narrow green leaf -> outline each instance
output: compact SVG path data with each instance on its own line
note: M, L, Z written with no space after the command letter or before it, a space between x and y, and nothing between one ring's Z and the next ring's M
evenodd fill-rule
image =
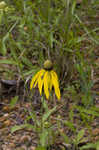
M31 62L30 62L28 58L22 56L21 59L23 63L29 67L32 67L33 66Z
M64 138L64 142L68 144L70 143L69 137L65 134L62 132L60 132L60 135Z
M97 142L96 143L96 150L99 150L99 141Z
M11 133L13 133L19 130L23 129L27 127L27 124L22 124L24 125L16 125L11 128Z
M35 149L36 150L46 150L46 148L41 146L40 146Z
M5 60L0 60L0 64L8 64L17 65L17 62L14 61L9 59L3 59Z
M6 42L9 38L9 32L3 37L2 42L2 54L5 55L6 55L7 50L6 46Z
M91 41L96 42L94 43L99 45L99 41L98 41L94 38L93 37L90 33L90 32L87 28L83 23L77 14L73 16L75 16L75 17L83 28L88 36L89 36L90 40L93 40Z
M12 108L15 106L18 100L18 96L15 96L15 97L11 99L10 106Z
M25 128L29 128L34 129L34 126L29 124L24 124L22 125L16 125L11 128L11 133L13 133L17 131Z
M34 68L28 71L23 72L24 76L27 76L33 73L33 75L39 71L39 68L35 67L32 67Z
M3 11L1 11L0 14L0 24L1 26L3 15Z
M40 143L43 147L46 146L46 142L48 137L48 131L47 130L43 130L43 131L40 136Z
M45 122L51 114L55 111L57 107L54 107L54 108L50 110L46 113L43 115L42 121Z
M80 141L83 137L85 132L83 128L82 130L79 131L77 135L77 141L79 144Z
M80 150L83 150L88 149L86 150L91 149L92 149L96 148L95 144L91 143L88 143L88 144L81 147Z
M75 128L73 123L69 121L65 121L64 124L69 127L72 131L75 131Z

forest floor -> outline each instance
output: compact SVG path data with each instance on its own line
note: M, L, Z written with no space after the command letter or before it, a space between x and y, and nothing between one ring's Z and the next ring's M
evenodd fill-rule
M25 121L30 113L27 112L31 111L32 105L39 116L40 110L41 105L40 98L39 94L37 89L31 101L28 101L26 93L24 93L24 84L22 83L21 82L18 88L15 81L9 80L10 81L1 79L1 91L0 110L0 150L34 150L37 145L38 138L35 132L32 131L32 129L25 129L17 131L13 133L11 133L11 128L15 125L22 125ZM85 135L84 135L86 139L84 142L79 143L79 147L86 144L91 142L96 143L94 142L99 141L99 117L95 117L91 123L90 125L91 127L90 131L84 124L83 125L79 127L84 129L85 131ZM56 99L56 103L58 105L57 112L54 113L51 119L52 119L52 124L53 124L57 123L56 114L60 115L63 120L64 120L68 119L69 113L73 105L75 105L75 104L70 98L66 97L61 99L58 103ZM92 92L97 94L94 99L96 107L99 108L99 94L98 96L99 88L99 70L92 68L93 76L94 83L95 83L92 89ZM62 137L57 137L55 143L52 145L51 150L60 150L64 147L66 149L70 149L63 141ZM73 121L75 128L78 128L81 120L80 115L78 118L77 113L75 111L74 116L75 116ZM68 127L64 126L61 130L72 139L75 138L71 131ZM10 102L13 97L17 96L15 97L19 96L20 97L16 105L12 107L10 106ZM96 54L98 59L96 59L95 60L97 65L99 65L99 58L98 58L99 54L97 50ZM29 124L33 124L33 120L29 120ZM71 145L71 150L74 148ZM56 104L52 104L53 105L48 107L51 107Z
M99 44L96 44L92 53L94 52L94 59L90 57L89 56L91 52L90 51L85 52L86 56L84 56L89 62L93 61L94 66L90 63L88 64L91 64L91 79L93 82L93 86L91 89L91 93L93 97L94 112L92 106L92 111L95 114L90 114L91 112L89 109L88 111L89 113L78 110L75 106L76 106L80 109L82 105L82 103L77 103L77 99L79 99L79 90L78 93L70 93L66 91L62 93L61 101L57 101L55 96L53 101L46 101L50 110L54 107L57 106L57 110L50 116L51 118L51 125L55 126L54 130L56 131L57 130L56 126L60 125L59 126L57 134L55 136L54 142L46 149L51 150L81 150L82 146L89 144L87 143L91 143L93 144L98 143L98 149L97 147L87 148L87 150L99 150ZM32 95L30 94L29 85L27 90L24 83L19 76L18 80L14 79L12 80L9 76L9 80L4 79L5 75L6 69L13 70L17 69L12 66L14 65L8 64L0 64L0 150L35 150L39 143L38 144L39 138L37 132L35 131L31 128L25 128L14 131L16 132L11 132L13 127L17 125L17 126L21 126L25 123L32 125L34 125L36 121L29 117L33 107L38 119L38 121L41 116L41 98L37 88L31 98L28 96ZM95 14L93 18L89 18L86 16L84 24L87 25L91 27L91 24L97 28L99 27L99 13ZM79 141L75 147L75 143L77 136L77 132L78 132L83 129L84 131L84 135ZM87 46L89 50L91 46L91 42L87 43L87 45L85 40L82 44L82 49L84 50ZM70 144L66 144L66 140L64 135L66 135L70 140ZM0 60L4 60L8 56L4 56L0 55ZM59 123L62 121L67 121L67 124L63 124ZM74 74L74 80L77 79ZM37 149L40 150L44 150L42 149ZM30 82L29 79L28 82Z

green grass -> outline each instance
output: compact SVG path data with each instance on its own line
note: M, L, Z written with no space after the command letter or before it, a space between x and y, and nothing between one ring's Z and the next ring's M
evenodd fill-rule
M73 103L76 107L72 107L69 113L69 118L65 124L73 133L75 137L73 143L78 150L78 145L84 135L85 130L78 131L82 124L90 130L90 124L94 119L95 117L99 116L99 112L96 108L94 104L94 96L92 92L92 88L94 84L91 76L92 74L92 67L95 66L96 68L95 59L96 55L94 51L99 45L99 30L98 23L97 19L99 11L99 2L94 0L82 0L81 4L78 6L76 0L17 0L5 0L7 6L2 10L0 10L0 58L1 56L0 65L1 66L0 73L2 79L2 72L4 72L4 78L6 79L17 78L21 77L22 80L27 81L33 75L42 67L45 60L50 59L53 61L54 67L59 77L60 83L60 88L62 92L62 99L65 101L68 97ZM62 117L57 116L56 119L57 120L58 132L53 136L56 136L54 142L58 133L63 137L64 141L68 144L72 144L71 140L65 133L61 133L60 131L64 124ZM45 147L46 139L45 135L49 134L48 128L44 127L39 134L39 140L40 146ZM73 130L74 126L73 121L75 116L74 109L78 110L76 116L82 120L78 125L77 129ZM50 121L48 120L47 124L50 124L50 133L52 134L54 128ZM13 69L4 68L4 64L12 66ZM77 105L81 102L81 107ZM97 148L99 144L96 144L96 150ZM40 138L42 134L43 139ZM40 123L40 128L42 126ZM87 109L89 110L87 113ZM62 126L59 124L63 124Z

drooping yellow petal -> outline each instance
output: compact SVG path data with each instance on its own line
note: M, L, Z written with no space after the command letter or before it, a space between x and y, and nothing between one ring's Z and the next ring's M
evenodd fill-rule
M43 68L42 70L40 70L37 80L35 82L33 87L35 88L38 83L39 85L39 79L43 77L42 76L45 71Z
M38 81L38 86L40 94L41 96L42 92L42 88L44 83L43 79L39 78Z
M42 70L41 74L40 72L40 75L38 79L38 86L40 94L41 96L42 92L42 88L44 83L44 78L43 80L44 76L45 70Z
M39 75L39 71L32 79L32 80L30 84L30 89L34 88L34 84L37 79Z
M58 76L57 76L56 72L52 71L54 70L49 70L49 71L45 69L41 69L38 73L37 71L37 74L33 77L31 82L30 85L30 89L35 88L38 83L38 88L41 96L42 92L43 84L44 86L44 92L47 99L49 99L49 96L52 89L52 87L54 87L55 93L58 99L60 99L60 92L58 80Z
M32 79L31 83L30 84L30 89L34 88L34 84L38 78L38 77L42 71L43 70L45 69L41 69L40 71L36 73L36 74ZM35 84L35 86L36 86L36 85Z
M58 77L55 71L52 70L51 72L54 76L56 79L57 81L58 79Z
M48 81L49 83L48 76L48 71L46 71L44 77L44 92L46 96L47 100L49 97L49 90L48 83L49 85Z
M53 86L55 90L55 93L59 101L60 97L60 92L58 80L58 77L54 74L57 74L53 71L54 72L51 72L52 81L51 81Z
M53 84L52 86L52 80L51 71L50 73L50 79L49 86L50 92L52 89Z

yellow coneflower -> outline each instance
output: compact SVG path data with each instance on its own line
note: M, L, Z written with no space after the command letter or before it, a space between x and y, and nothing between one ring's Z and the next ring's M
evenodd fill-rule
M44 88L44 92L47 99L49 99L50 92L52 91L52 87L54 88L56 96L58 99L59 101L60 97L60 91L59 86L58 77L56 73L53 69L53 66L51 61L50 60L46 60L44 64L44 69L42 69L38 72L37 73L32 79L30 85L30 89L35 88L37 85L41 96L42 92L43 87Z

